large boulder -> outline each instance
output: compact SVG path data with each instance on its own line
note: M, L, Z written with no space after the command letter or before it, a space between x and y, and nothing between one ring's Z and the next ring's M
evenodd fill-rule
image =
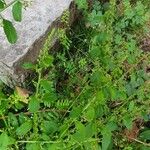
M27 9L23 11L23 20L20 22L13 22L18 34L18 38L17 43L13 44L13 45L8 42L2 28L0 28L0 79L5 83L10 86L23 83L25 79L26 75L26 71L22 70L21 64L24 62L30 61L31 62L35 62L38 56L39 52L48 33L51 30L52 26L55 26L54 23L62 15L64 11L70 7L72 0L33 0L31 4ZM8 19L13 21L11 11L9 7L3 14L4 18ZM56 22L57 26L59 21Z

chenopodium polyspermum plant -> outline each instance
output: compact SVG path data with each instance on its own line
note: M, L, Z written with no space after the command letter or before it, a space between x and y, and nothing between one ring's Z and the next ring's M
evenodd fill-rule
M52 39L56 36L57 33L56 29L53 29L51 32L51 33L47 38L42 49L40 51L39 57L37 61L37 64L34 65L30 63L26 63L22 66L24 66L24 68L29 69L35 70L35 71L37 74L37 81L33 81L33 83L35 87L35 95L30 97L32 98L31 99L29 105L29 110L32 112L36 112L40 107L40 103L42 103L42 101L45 105L50 107L52 103L54 103L56 99L56 96L54 88L53 82L50 81L44 77L43 72L47 69L53 67L53 60L54 60L53 56L49 54L49 51L51 47L52 41L53 43Z
M64 48L63 55L59 55L59 58L63 64L58 64L55 62L56 66L65 67L64 72L67 73L67 79L63 88L67 87L65 93L57 93L53 81L43 74L45 70L55 68L53 64L55 59L48 53L50 46L51 40L55 34L55 30L49 35L40 54L37 64L25 63L24 68L34 70L37 74L37 79L33 81L35 92L29 98L29 102L28 107L23 107L28 109L27 115L21 112L17 116L12 113L8 113L8 121L4 114L6 106L16 110L16 107L6 101L1 103L1 112L5 125L0 138L6 140L0 140L0 149L7 149L9 148L20 149L24 148L28 150L33 149L62 149L66 150L79 149L100 149L104 150L115 149L140 149L145 148L149 139L149 129L141 125L142 129L136 125L137 120L143 122L149 121L149 99L150 95L149 80L149 76L146 71L149 65L149 53L144 53L139 47L139 34L137 30L144 35L147 30L146 26L148 19L148 7L142 1L138 1L133 4L127 0L119 2L114 0L106 3L101 3L98 1L94 1L93 10L88 12L88 5L85 0L76 2L83 13L83 22L84 26L77 37L79 41L86 41L86 47L78 47L77 41L70 42L66 39L67 35L60 37ZM70 58L67 57L71 52L73 45L78 54L77 56L70 55ZM87 34L89 39L80 39L81 33ZM73 71L70 71L70 64ZM77 58L82 55L82 59ZM76 87L76 82L80 83ZM135 132L134 137L131 133ZM135 141L139 143L134 144Z

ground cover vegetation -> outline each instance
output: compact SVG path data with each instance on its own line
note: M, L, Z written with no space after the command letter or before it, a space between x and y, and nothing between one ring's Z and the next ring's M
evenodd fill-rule
M26 85L25 89L18 87L13 91L1 85L0 100L0 133L0 149L4 150L8 149L13 150L43 150L102 150L150 150L150 118L149 114L150 98L150 91L149 68L150 56L149 49L145 43L145 39L149 39L149 16L150 2L146 0L117 0L103 1L99 0L95 0L89 3L85 0L76 0L77 7L80 13L79 18L69 30L68 30L69 11L64 12L61 20L64 27L57 29L53 29L51 33L48 37L40 54L37 64L31 64L27 61L23 66L24 68L35 72L36 76ZM59 49L49 52L51 38L55 35L59 36L60 45Z

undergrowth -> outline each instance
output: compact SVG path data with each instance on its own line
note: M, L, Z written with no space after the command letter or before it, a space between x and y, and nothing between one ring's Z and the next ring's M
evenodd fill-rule
M32 91L27 91L24 89L17 87L13 94L6 94L3 88L1 89L0 106L0 124L1 128L0 143L0 150L4 150L8 149L13 150L60 150L117 150L150 150L150 120L149 113L150 100L149 64L150 56L148 52L144 52L141 48L140 42L143 38L148 37L149 30L149 10L150 2L142 0L135 0L131 1L127 0L118 1L114 0L107 2L95 0L91 6L84 0L77 0L76 3L81 14L80 19L77 20L73 28L66 32L68 26L69 12L65 12L62 18L63 27L59 29L53 29L51 33L48 37L40 54L37 64L24 63L23 67L32 70L36 72L37 78L32 80ZM55 53L49 55L50 42L53 36L58 36L62 47Z

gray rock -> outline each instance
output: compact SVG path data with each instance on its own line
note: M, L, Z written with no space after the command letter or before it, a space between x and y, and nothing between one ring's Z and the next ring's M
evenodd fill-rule
M20 22L13 22L14 25L17 30L18 35L18 39L16 43L12 45L8 42L6 38L2 28L0 28L0 79L9 86L21 84L25 79L26 75L26 71L21 68L22 61L23 62L28 62L26 61L35 62L38 56L40 50L42 46L44 40L48 32L50 32L50 29L53 24L53 22L59 18L65 10L69 8L70 5L72 0L32 0L32 2L31 6L27 7L27 9L23 11L23 20ZM12 16L12 14L10 8L1 14L5 17L4 18L8 19L13 21Z

